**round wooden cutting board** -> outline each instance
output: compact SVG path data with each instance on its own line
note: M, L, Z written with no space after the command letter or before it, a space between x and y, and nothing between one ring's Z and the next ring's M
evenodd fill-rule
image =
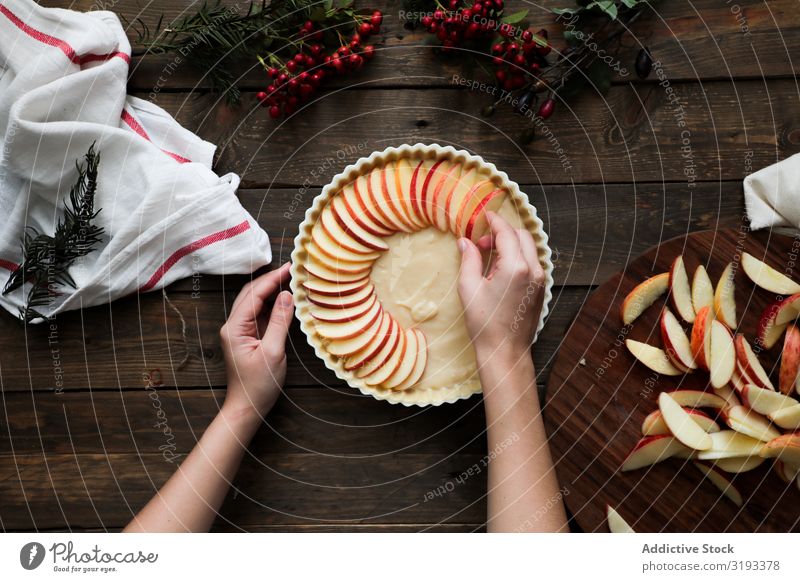
M699 263L705 265L714 285L729 261L738 264L741 251L748 252L799 282L800 239L764 231L755 233L730 229L700 232L670 240L644 253L591 293L566 334L549 377L544 414L555 463L569 509L584 532L607 532L606 503L614 507L638 532L784 532L800 530L800 492L796 483L785 484L768 461L753 471L735 476L734 482L745 500L741 509L719 492L691 462L673 458L644 469L623 473L618 468L641 436L641 420L656 408L659 391L679 388L712 390L704 371L677 377L660 376L634 360L623 344L627 337L663 347L658 320L667 295L661 298L630 326L623 326L620 314L622 300L637 284L656 274L668 271L673 259L682 253L690 279ZM740 332L753 344L761 311L776 298L773 293L756 288L739 268L734 281ZM759 357L776 382L781 342Z

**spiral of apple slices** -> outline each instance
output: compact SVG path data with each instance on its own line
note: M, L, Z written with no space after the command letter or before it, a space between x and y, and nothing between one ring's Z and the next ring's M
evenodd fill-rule
M369 386L401 391L413 388L423 375L427 361L427 339L422 331L414 328L404 329L396 319L382 307L370 279L372 265L389 247L384 239L398 232L412 233L430 227L476 241L488 231L486 212L499 210L506 193L476 166L466 167L450 160L401 158L360 176L331 197L311 231L311 241L306 244L306 259L303 265L308 276L304 283L316 331L325 341L326 350L332 355L341 358L345 369Z

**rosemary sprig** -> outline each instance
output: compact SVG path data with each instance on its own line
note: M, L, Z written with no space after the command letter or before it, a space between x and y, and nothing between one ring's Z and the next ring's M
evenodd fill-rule
M34 227L28 227L21 240L23 257L22 263L11 273L2 293L7 294L21 287L27 282L31 283L26 306L20 309L19 318L25 323L37 318L47 318L36 309L50 305L55 297L59 295L58 286L75 288L75 283L67 270L77 259L90 253L104 234L104 229L92 223L101 210L94 210L94 199L97 187L97 175L100 157L92 144L85 156L85 166L77 161L78 179L69 192L69 201L65 203L64 215L58 223L52 236L41 233Z

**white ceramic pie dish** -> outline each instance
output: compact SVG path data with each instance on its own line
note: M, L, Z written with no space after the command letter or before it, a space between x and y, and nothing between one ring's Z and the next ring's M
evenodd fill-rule
M542 328L549 309L553 285L551 251L548 245L548 238L536 210L520 190L518 184L509 179L508 175L481 158L450 146L416 144L389 148L360 159L354 164L348 166L331 181L314 200L299 228L291 258L292 262L290 288L294 295L295 311L303 331L318 357L340 378L366 395L395 404L414 405L438 405L466 398L481 391L480 383L475 377L454 386L438 388L413 388L403 391L396 391L369 386L352 372L345 370L342 360L327 353L322 338L316 333L314 321L309 312L310 305L303 283L307 278L306 270L302 267L306 257L305 247L311 239L311 231L320 214L332 195L340 191L342 187L361 175L394 160L405 157L440 159L445 158L468 164L478 165L509 193L522 221L534 237L546 276L544 302L540 320L536 332L537 337Z

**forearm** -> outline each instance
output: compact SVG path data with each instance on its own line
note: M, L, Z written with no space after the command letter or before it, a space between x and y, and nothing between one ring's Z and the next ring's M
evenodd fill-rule
M479 361L480 375L483 387L487 424L488 449L490 453L488 476L488 531L493 532L528 531L550 532L568 531L565 513L543 423L537 390L534 366L531 357L513 359L494 354Z
M259 426L259 416L252 412L230 411L223 406L194 448L168 481L123 531L130 532L203 532L209 530L225 497L240 464L246 448Z

